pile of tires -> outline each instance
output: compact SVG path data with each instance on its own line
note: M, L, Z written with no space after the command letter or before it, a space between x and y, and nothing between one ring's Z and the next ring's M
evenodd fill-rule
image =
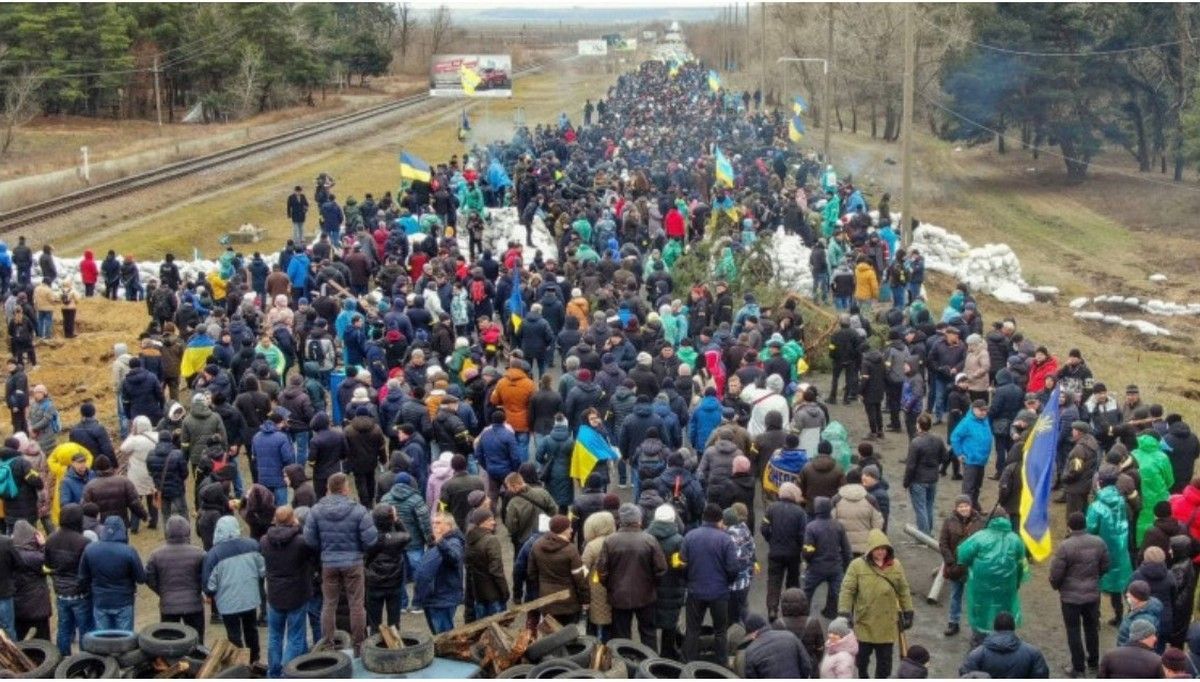
M37 668L21 677L35 679L86 679L151 678L158 672L154 665L161 660L169 666L187 658L190 672L196 672L209 652L199 645L199 634L191 627L175 623L162 623L146 627L139 633L120 630L98 630L83 636L80 652L63 658L54 643L42 640L30 640L18 643L18 647L36 664Z
M363 641L361 658L363 666L369 672L383 674L400 674L420 670L432 664L434 657L434 647L432 639L427 636L414 637L402 636L400 648L393 649L386 646L380 634L376 634Z
M628 639L612 639L606 644L611 662L608 670L595 670L590 667L601 642L594 637L581 634L575 625L567 625L557 632L538 638L525 651L526 662L510 667L496 676L500 679L618 679L628 678L643 679L738 679L732 671L713 662L699 661L686 664L660 657L653 649ZM730 648L735 646L731 639Z

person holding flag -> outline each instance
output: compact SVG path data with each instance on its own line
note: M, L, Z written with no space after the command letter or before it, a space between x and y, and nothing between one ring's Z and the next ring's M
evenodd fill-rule
M1022 466L1022 487L1020 505L1020 526L1018 530L1033 559L1040 562L1049 557L1052 551L1049 516L1050 495L1053 484L1059 429L1059 390L1057 386L1049 398L1046 408L1029 429L1025 443Z
M788 132L790 142L797 143L802 140L806 130L803 122L798 115L790 119Z
M807 111L808 107L806 100L800 96L795 96L793 104L793 112L796 117L800 116Z
M618 460L618 453L608 442L607 438L589 423L580 425L575 441L571 459L570 476L582 485L587 481L588 477L600 463Z
M719 147L715 147L715 177L717 184L723 184L729 187L734 187L734 175L732 166L729 160L722 152Z

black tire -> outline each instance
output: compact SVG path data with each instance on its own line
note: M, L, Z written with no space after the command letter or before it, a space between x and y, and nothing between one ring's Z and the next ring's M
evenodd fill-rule
M578 665L567 659L558 658L546 660L534 666L527 675L527 679L548 679L557 677L559 674L580 669Z
M432 664L434 657L433 640L429 638L402 637L403 646L398 649L390 649L384 644L380 635L376 634L364 640L361 657L363 665L367 670L374 673L395 674L410 672L425 668Z
M179 658L193 651L199 642L199 636L196 630L190 626L178 623L161 623L144 628L138 635L138 644L142 651L152 658Z
M138 648L138 639L136 634L130 631L118 630L97 630L84 635L81 648L84 652L99 655L115 656L126 653Z
M110 656L103 656L87 653L80 653L64 658L54 670L54 679L119 679L120 671L116 659Z
M579 630L574 624L565 626L558 631L549 635L541 636L526 649L525 657L534 663L538 663L557 652L568 644L575 641L579 638Z
M283 666L282 672L284 678L299 679L316 679L325 678L342 679L351 678L353 671L353 666L350 657L339 651L324 651L302 655L293 659Z
M251 666L242 664L232 666L213 676L214 679L237 679L252 678L252 673Z
M496 679L525 679L534 666L530 664L517 664L506 669L496 676Z
M642 662L638 667L635 675L635 679L678 679L684 677L684 664L669 659L661 658L653 658Z
M719 665L702 661L694 661L684 665L681 677L689 679L736 679L739 677L728 669Z
M123 670L139 667L153 659L140 649L135 649L127 652L116 657L119 667ZM153 677L153 673L149 676Z
M17 647L35 665L34 669L19 676L28 679L40 679L51 678L62 659L61 654L56 645L46 640L34 639L15 643Z
M562 648L561 656L568 659L585 668L591 666L591 660L595 653L596 649L600 642L597 638L589 635L584 635L579 637L574 641L567 644Z
M324 651L326 650L339 651L353 647L353 640L351 634L342 630L335 630L331 643L330 638L324 637L316 642L312 648L315 651Z
M566 671L555 676L556 679L604 679L603 673L594 670L581 668L577 670Z
M627 665L628 673L632 674L643 661L659 657L657 653L648 647L628 639L616 638L610 640L607 644L612 654L614 662L619 660Z

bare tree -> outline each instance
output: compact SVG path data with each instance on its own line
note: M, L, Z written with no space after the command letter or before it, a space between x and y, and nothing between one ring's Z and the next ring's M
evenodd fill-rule
M405 60L410 44L410 39L417 26L418 22L410 2L401 2L396 5L396 31L395 35L396 45L400 53L401 61Z
M18 76L9 80L3 90L3 104L0 114L0 158L7 154L19 129L35 117L40 111L40 100L38 91L43 79L40 73L25 70ZM0 50L1 58L4 50Z
M437 54L442 46L453 30L453 20L451 11L449 7L445 5L439 5L430 18L430 44L431 54Z
M231 86L231 93L238 118L244 118L254 113L259 101L263 62L264 57L261 48L254 46L247 46L243 52L238 72Z

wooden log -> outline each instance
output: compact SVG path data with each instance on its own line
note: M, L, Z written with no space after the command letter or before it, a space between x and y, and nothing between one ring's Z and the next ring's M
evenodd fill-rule
M388 649L401 649L402 641L399 636L395 631L392 626L382 626L379 630L383 642Z
M209 679L224 669L224 661L233 645L226 638L218 638L210 648L209 656L205 660L197 674L197 679Z
M607 671L611 666L611 655L607 646L601 643L597 645L596 649L592 655L589 667L593 670L602 671Z
M561 630L563 626L551 615L544 615L541 619L538 625L537 630L540 636L547 636L555 633Z
M171 665L166 667L162 670L154 675L154 679L172 679L179 675L183 674L189 671L190 665L187 660L182 659Z
M503 623L519 615L556 603L570 599L571 590L564 590L517 605L505 611L443 633L433 639L435 646L472 636L487 629L492 623Z
M18 674L32 671L37 667L1 629L0 631L0 657L4 658L5 666Z

